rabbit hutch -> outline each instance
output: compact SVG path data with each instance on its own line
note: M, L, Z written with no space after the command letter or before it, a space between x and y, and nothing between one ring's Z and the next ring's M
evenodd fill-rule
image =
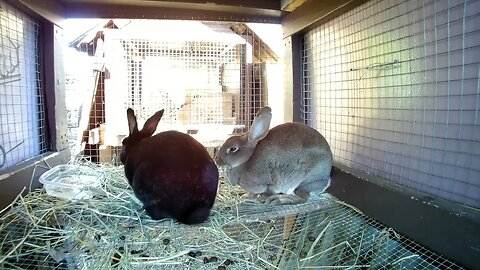
M159 130L178 130L190 134L208 147L215 147L223 141L237 128L239 132L248 127L256 111L267 104L267 75L278 61L278 56L257 34L244 23L224 24L215 22L128 20L117 19L99 23L99 27L94 27L71 42L70 46L93 57L89 70L95 70L93 93L85 93L93 99L93 104L83 112L90 112L83 122L79 119L72 119L72 124L77 123L83 134L77 134L77 140L73 145L84 146L77 151L91 158L93 162L116 162L116 151L121 145L121 140L128 134L125 119L125 110L129 107L135 110L140 121L144 120L162 107L165 111ZM69 75L78 69L77 63L74 67L65 69L68 77L79 80L79 76ZM66 86L73 91L79 87L73 81Z
M480 0L335 0L211 0L159 1L0 0L0 269L480 269ZM129 134L126 109L134 109L140 126L159 109L165 110L156 132L175 130L186 133L201 143L212 157L228 137L248 131L258 111L267 104L272 110L272 127L287 122L299 122L317 130L327 139L334 157L330 186L324 193L314 194L303 204L277 205L246 198L244 188L231 185L222 168L217 196L208 220L199 225L185 225L170 219L151 220L128 184L119 158L123 139Z

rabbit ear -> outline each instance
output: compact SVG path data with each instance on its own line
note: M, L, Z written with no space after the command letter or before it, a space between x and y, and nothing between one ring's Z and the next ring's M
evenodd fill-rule
M262 108L258 111L257 115L254 120L248 136L248 141L255 144L266 136L268 132L272 116L270 107L267 106Z
M146 121L142 130L142 134L143 133L148 136L150 136L156 131L157 127L158 124L163 115L164 111L164 109L161 110L157 112Z
M138 129L136 117L134 114L134 113L133 109L129 108L127 110L127 115L129 130L129 135L131 135L134 133L138 132Z

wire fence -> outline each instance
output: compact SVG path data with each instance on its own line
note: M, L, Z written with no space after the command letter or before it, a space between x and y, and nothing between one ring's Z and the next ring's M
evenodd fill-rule
M479 85L480 39L480 1L370 1L305 34L303 40L303 114L305 122L317 128L329 141L336 160L343 164L390 180L401 185L474 207L480 207L480 129L478 117L480 105L480 89Z

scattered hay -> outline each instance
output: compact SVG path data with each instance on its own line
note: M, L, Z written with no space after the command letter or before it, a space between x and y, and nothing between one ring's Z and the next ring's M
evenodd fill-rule
M325 194L319 196L304 204L285 206L273 206L242 198L243 189L229 185L222 176L219 192L208 222L198 225L183 225L171 220L155 221L146 214L127 182L122 167L105 164L94 164L84 160L78 160L74 162L92 168L102 176L100 188L95 189L93 198L82 200L63 200L46 194L44 189L36 190L25 196L18 196L12 206L1 211L3 215L0 220L0 268L5 269L206 269L288 269L295 268L336 269L405 264L419 259L417 255L403 251L399 253L389 247L399 247L391 238L400 237L392 230L381 230L365 221L359 211ZM384 255L389 253L390 259Z
M12 267L23 257L22 263L36 264L48 257L53 258L47 266L73 264L80 269L152 269L160 267L164 269L207 269L227 267L231 269L257 269L274 268L273 259L281 252L284 238L283 225L284 215L297 211L283 207L266 206L255 201L246 201L240 197L245 193L241 188L232 186L221 177L219 192L215 204L208 222L200 225L190 226L177 223L171 220L154 221L146 214L127 182L122 167L105 164L101 165L82 160L75 162L94 169L101 175L102 182L100 188L94 190L94 198L83 200L63 200L49 195L42 189L36 190L25 196L19 196L11 209L5 213L0 224L0 231L9 233L2 234L0 265ZM43 258L30 257L34 254L43 254Z

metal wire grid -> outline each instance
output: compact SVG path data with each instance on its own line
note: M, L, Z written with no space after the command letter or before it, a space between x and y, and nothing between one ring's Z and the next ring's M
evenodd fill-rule
M224 229L223 244L204 239L192 244L190 237L196 234L203 234L211 225L193 226L171 226L167 223L155 223L143 222L143 228L115 217L104 216L104 221L89 221L85 214L70 213L76 217L63 220L61 213L55 213L55 209L32 209L32 213L43 215L45 219L36 221L35 225L29 223L29 217L10 215L8 219L2 218L0 225L0 247L4 256L0 258L1 269L89 269L101 267L103 269L158 269L158 265L140 262L129 264L123 261L128 253L134 254L141 253L147 258L157 256L156 251L176 255L164 261L171 262L162 265L162 269L211 269L221 265L227 260L233 262L226 269L260 268L265 269L355 268L372 269L462 269L462 267L436 254L377 222L345 206L324 198L314 200L304 205L284 206L270 206L247 203L231 210L238 213L238 218L221 225ZM116 226L123 231L122 235L112 235L109 230L85 230L85 224L92 226ZM204 251L197 258L175 249L184 245L189 242L189 249L196 251ZM223 246L239 248L233 254L209 252ZM140 229L149 234L141 241L134 237ZM261 252L248 250L249 247L261 248ZM214 261L204 260L216 255L218 259ZM112 246L116 247L118 254L112 254Z
M232 108L239 105L231 102L238 98L240 85L238 85L233 89L227 89L230 79L235 75L240 76L237 51L240 45L217 42L208 42L190 41L182 42L139 40L121 40L122 44L138 49L135 53L126 49L124 57L128 60L127 71L127 78L130 90L124 107L131 107L138 112L139 119L145 120L161 108L165 109L165 113L161 123L190 125L201 124L235 124L235 116L232 116Z
M244 131L248 130L252 123L258 110L262 107L267 105L268 98L266 80L266 62L262 61L262 57L266 53L266 49L259 44L259 37L252 31L245 31L240 35L248 42L242 51L241 64L242 64L241 71L242 85L246 86L241 90L245 93L242 93L240 102L242 110L239 116L239 123L245 126Z
M142 64L134 63L129 66L129 71L132 93L126 105L135 107L139 110L146 110L145 115L150 115L154 113L154 106L144 102L154 102L159 108L161 103L170 113L164 116L165 123L175 124L179 122L185 124L233 124L244 125L246 129L250 126L258 109L266 105L267 100L265 71L266 66L261 57L265 49L258 44L259 36L246 30L242 35L248 44L239 44L220 42L201 42L197 41L185 42L154 42L147 40L134 40L124 41L137 48L154 47L144 56L154 61ZM153 85L161 90L152 95L140 90L142 87L146 89L154 89ZM160 66L163 71L171 71L162 76L162 71L157 71ZM143 85L139 82L139 78L145 81ZM137 57L142 55L133 54Z
M38 43L39 26L36 22L4 2L0 0L0 171L10 168L22 161L40 154L47 150L45 131L45 124L44 97L41 90L41 77L39 66Z
M304 64L303 74L304 116L306 122L310 121L329 141L336 160L341 163L391 180L399 184L461 203L476 207L480 207L480 127L478 121L480 98L479 64L480 60L480 23L480 1L370 1L361 6L305 34L303 54Z
M90 118L87 130L100 128L106 138L103 142L91 141L91 132L84 132L82 141L85 145L84 154L92 157L93 162L116 162L122 137L127 136L125 110L129 107L134 108L140 127L149 116L161 109L166 109L158 130L175 129L192 134L207 147L217 147L227 138L213 138L215 134L227 134L244 131L250 126L258 109L267 104L266 63L271 56L258 36L249 29L237 33L241 38L218 41L189 39L189 37L175 37L170 40L167 36L133 37L121 29L103 29L102 40L94 41L82 46L86 53L96 51L94 68L95 78ZM201 22L213 31L233 33L228 24L223 23ZM74 77L79 66L67 66L67 73ZM99 144L108 146L102 150L98 148ZM206 131L205 126L216 126ZM149 28L147 22L143 21L143 26ZM89 106L84 106L82 110L88 110ZM175 26L169 22L170 28ZM91 68L90 64L83 68Z
M313 66L311 54L309 41L302 37L301 47L301 62L302 66L301 70L302 74L301 102L300 111L301 109L301 118L303 121L303 123L316 128L316 122L312 120L314 116L313 113L313 93L312 89L313 87L312 74L311 67Z
M338 268L389 269L462 269L460 266L414 242L391 229L384 226L378 222L359 213L349 208L333 203L323 209L304 213L296 215L290 236L284 245L288 248L278 262L279 269L290 269L297 268L301 269Z
M2 220L0 221L2 222L0 234L0 250L1 248L0 265L1 269L70 269L66 261L64 262L57 263L48 253L45 246L47 241L58 240L57 237L61 237L61 235L54 232L54 229L45 235L40 228L36 228L25 223L25 220ZM40 226L50 226L47 224L43 224Z

